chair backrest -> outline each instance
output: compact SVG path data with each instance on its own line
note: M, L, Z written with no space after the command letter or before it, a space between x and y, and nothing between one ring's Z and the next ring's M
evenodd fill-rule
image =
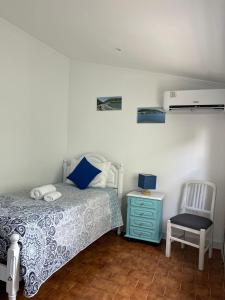
M214 211L216 195L216 187L214 183L207 181L203 181L196 180L192 181L189 181L185 183L182 199L182 203L181 208L182 212L186 212L198 215L204 216L213 220L214 216Z

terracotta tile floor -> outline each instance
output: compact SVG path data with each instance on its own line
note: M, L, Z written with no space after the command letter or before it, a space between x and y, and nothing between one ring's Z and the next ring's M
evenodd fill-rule
M172 249L172 257L169 259L164 256L165 245L164 241L160 246L155 246L145 243L130 241L125 240L123 237L118 237L114 232L107 234L90 246L60 270L53 275L41 288L38 294L31 299L38 300L85 300L89 299L94 300L142 300L177 299L186 300L193 299L198 300L217 299L221 300L225 299L225 292L223 266L220 251L214 250L213 257L210 261L206 256L205 269L204 273L197 270L198 253L196 248L186 247L183 251L178 243L173 244ZM0 287L0 300L6 300L5 286L3 282ZM18 300L26 299L22 294L22 288L18 296Z

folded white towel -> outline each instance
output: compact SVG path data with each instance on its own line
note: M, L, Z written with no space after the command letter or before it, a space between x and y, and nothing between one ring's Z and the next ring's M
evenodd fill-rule
M31 190L30 194L31 198L36 199L34 200L38 200L43 199L44 195L45 195L51 192L55 192L56 191L56 187L54 185L50 184L49 185L45 185L38 187L35 188Z
M58 199L63 195L59 192L57 191L53 192L51 192L47 194L44 196L44 200L48 202L57 200Z

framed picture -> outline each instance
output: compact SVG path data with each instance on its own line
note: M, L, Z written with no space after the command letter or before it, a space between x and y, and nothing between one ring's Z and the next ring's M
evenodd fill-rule
M165 123L165 113L163 109L159 107L143 107L137 109L137 123Z
M120 96L116 96L112 97L98 97L97 100L97 110L100 111L117 110L121 110L122 108L122 97Z

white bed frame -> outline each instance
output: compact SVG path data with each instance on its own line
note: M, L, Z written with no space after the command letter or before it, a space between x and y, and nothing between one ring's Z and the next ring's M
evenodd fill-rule
M19 238L19 234L12 234L10 238L10 246L7 253L7 265L0 263L0 280L6 282L6 290L8 294L8 300L16 300L17 291L19 290L20 272L20 261L19 257L20 253L20 248L18 244ZM109 173L107 182L107 186L111 187L116 188L119 200L121 205L122 196L123 188L123 169L122 165L117 163L111 162L111 167ZM90 162L104 162L109 161L103 156L99 154L93 153L88 153L80 156L75 157L75 159L80 159L85 156ZM65 182L67 175L67 171L71 164L73 159L68 160L63 160L63 182ZM120 226L117 230L117 234L121 234L121 229Z
M19 235L17 234L13 234L10 238L11 245L10 246L8 250L7 257L7 265L3 264L0 264L0 280L6 282L6 290L8 294L8 299L11 300L16 300L16 295L19 288L19 275L20 265L19 258L20 248L18 244L19 239Z

